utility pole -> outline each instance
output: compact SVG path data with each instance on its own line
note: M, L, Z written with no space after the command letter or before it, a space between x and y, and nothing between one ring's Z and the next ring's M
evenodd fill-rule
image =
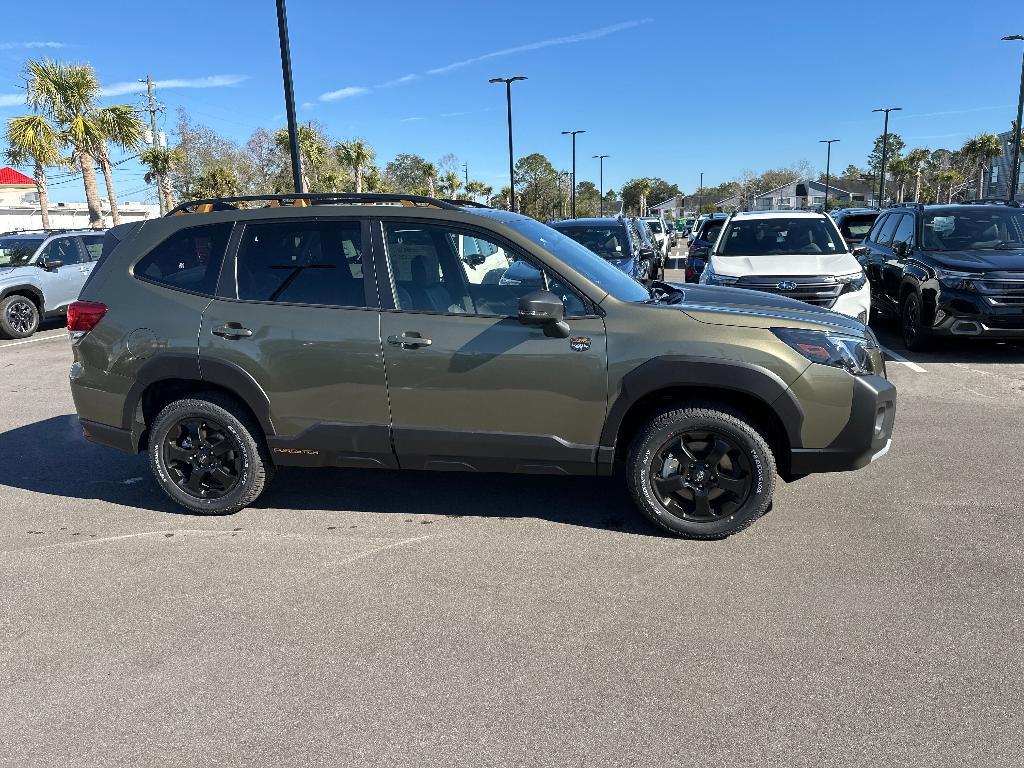
M528 80L526 76L515 76L510 78L491 78L488 82L492 84L503 83L506 85L507 118L508 132L509 174L510 183L509 208L512 212L517 212L516 196L514 185L513 137L512 122L511 91L511 82Z
M587 131L583 130L576 130L574 131L561 131L562 135L570 135L572 140L572 177L571 202L571 218L576 219L576 208L575 204L576 200L576 135Z
M306 191L303 184L297 125L296 121L289 40L288 35L285 0L276 0L280 49L281 57L290 151L294 188L296 193L302 193Z
M826 143L827 147L826 178L825 189L824 210L827 214L828 208L828 201L830 186L830 156L832 143L840 141L839 139L832 139L828 140L819 140L819 143Z
M592 158L595 159L599 159L599 190L600 212L600 216L604 218L604 202L603 179L603 160L611 155L597 155Z
M467 195L468 193L469 178L468 171L468 162L464 162L463 165L465 177L465 186L467 190Z
M1024 55L1022 55L1021 72L1016 121L1013 127L1013 151L1010 172L1010 187L1007 197L1008 201L1014 201L1019 187L1021 138L1022 127L1022 118L1024 118ZM1002 40L1007 41L1015 40L1017 41L1024 40L1024 35L1003 36Z
M699 217L702 213L703 201L703 172L700 172L700 184L699 191L697 216Z
M147 74L146 79L148 102L148 110L150 118L151 146L155 150L158 145L158 138L156 124L156 114L157 110L155 102L153 81L151 75ZM159 188L161 181L158 177L157 182L158 187L157 194L160 214L162 215L166 213L162 191Z
M874 112L883 112L885 116L884 120L883 143L880 168L879 173L879 193L878 208L880 209L884 202L885 180L887 153L888 125L889 115L890 111L901 111L902 108L897 107L895 108L882 108L871 110Z

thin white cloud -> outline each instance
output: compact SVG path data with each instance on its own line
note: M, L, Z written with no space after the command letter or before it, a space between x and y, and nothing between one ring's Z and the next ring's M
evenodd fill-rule
M348 98L364 94L369 92L370 88L359 86L349 86L324 93L319 97L321 101L330 102Z
M25 93L19 94L0 94L0 107L7 107L25 105L26 103Z
M53 41L29 41L27 42L0 42L0 50L14 50L37 49L58 49L66 47L65 43Z
M154 81L154 86L157 90L174 89L201 89L234 86L248 79L246 75L223 74L196 78L177 78ZM100 92L101 96L118 96L140 91L143 87L142 83L135 81L126 81L107 85L102 87Z
M418 116L410 117L401 119L400 122L413 122L422 121L426 119L426 118Z
M401 85L419 79L421 75L413 74L409 74L377 85L376 88L389 88Z
M933 117L966 114L1003 109L1010 109L1013 105L994 105L992 106L987 106L963 109L939 111L926 113L912 113L903 115L903 118Z
M595 30L554 38L539 41L509 48L497 50L474 57L428 70L428 74L434 75L446 73L478 62L520 53L551 47L572 44L597 39L612 34L653 22L653 18L641 18L612 25Z

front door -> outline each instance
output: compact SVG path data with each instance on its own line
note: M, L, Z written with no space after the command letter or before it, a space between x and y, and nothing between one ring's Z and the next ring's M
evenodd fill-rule
M276 463L347 466L395 466L389 438L387 395L380 338L376 288L365 249L367 224L357 219L278 219L271 222L246 222L237 241L237 256L226 264L217 297L205 311L200 336L200 363L204 376L212 376L213 366L231 366L246 373L267 395L275 436L268 440Z
M77 299L92 266L87 260L77 237L59 237L48 243L40 257L41 261L47 264L53 264L59 261L61 266L54 268L49 268L44 280L46 312L62 309Z
M386 257L381 282L390 284L394 308L382 310L381 319L395 449L403 468L574 473L595 473L595 454L606 412L607 368L604 322L581 296L551 273L491 234L441 223L385 221L381 226ZM520 295L545 287L563 297L571 338L547 338L541 328L523 325L515 318Z

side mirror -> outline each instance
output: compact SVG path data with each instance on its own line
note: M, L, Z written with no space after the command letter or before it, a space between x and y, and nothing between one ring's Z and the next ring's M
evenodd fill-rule
M43 269L49 271L54 271L62 266L62 260L47 260L42 262Z
M905 258L910 255L912 249L909 242L904 241L894 244L894 252L898 258Z
M531 292L520 297L518 305L518 321L525 325L536 325L543 326L545 335L554 338L568 338L570 331L568 326L564 321L564 306L561 299L554 293L544 290L540 290Z
M862 256L867 256L869 253L869 248L865 246L857 246L852 249L852 254L857 257Z

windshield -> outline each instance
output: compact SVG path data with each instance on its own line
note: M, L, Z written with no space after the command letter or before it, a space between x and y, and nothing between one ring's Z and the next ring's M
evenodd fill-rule
M626 237L625 228L620 227L554 227L559 231L571 238L603 258L608 259L624 259L630 257L630 249Z
M839 225L840 232L845 238L855 240L863 240L867 235L879 214L871 214L855 215L846 217Z
M1024 249L1024 211L1012 208L980 208L926 212L923 219L922 238L922 247L927 250L939 251Z
M42 242L44 238L2 238L0 242L0 268L22 266L28 263Z
M573 239L556 230L533 219L522 217L517 217L504 223L549 252L583 275L615 298L622 301L641 302L650 299L650 293L638 282Z
M717 254L723 256L754 256L808 254L832 254L846 252L847 248L831 221L824 218L772 218L768 219L733 219L718 248Z

